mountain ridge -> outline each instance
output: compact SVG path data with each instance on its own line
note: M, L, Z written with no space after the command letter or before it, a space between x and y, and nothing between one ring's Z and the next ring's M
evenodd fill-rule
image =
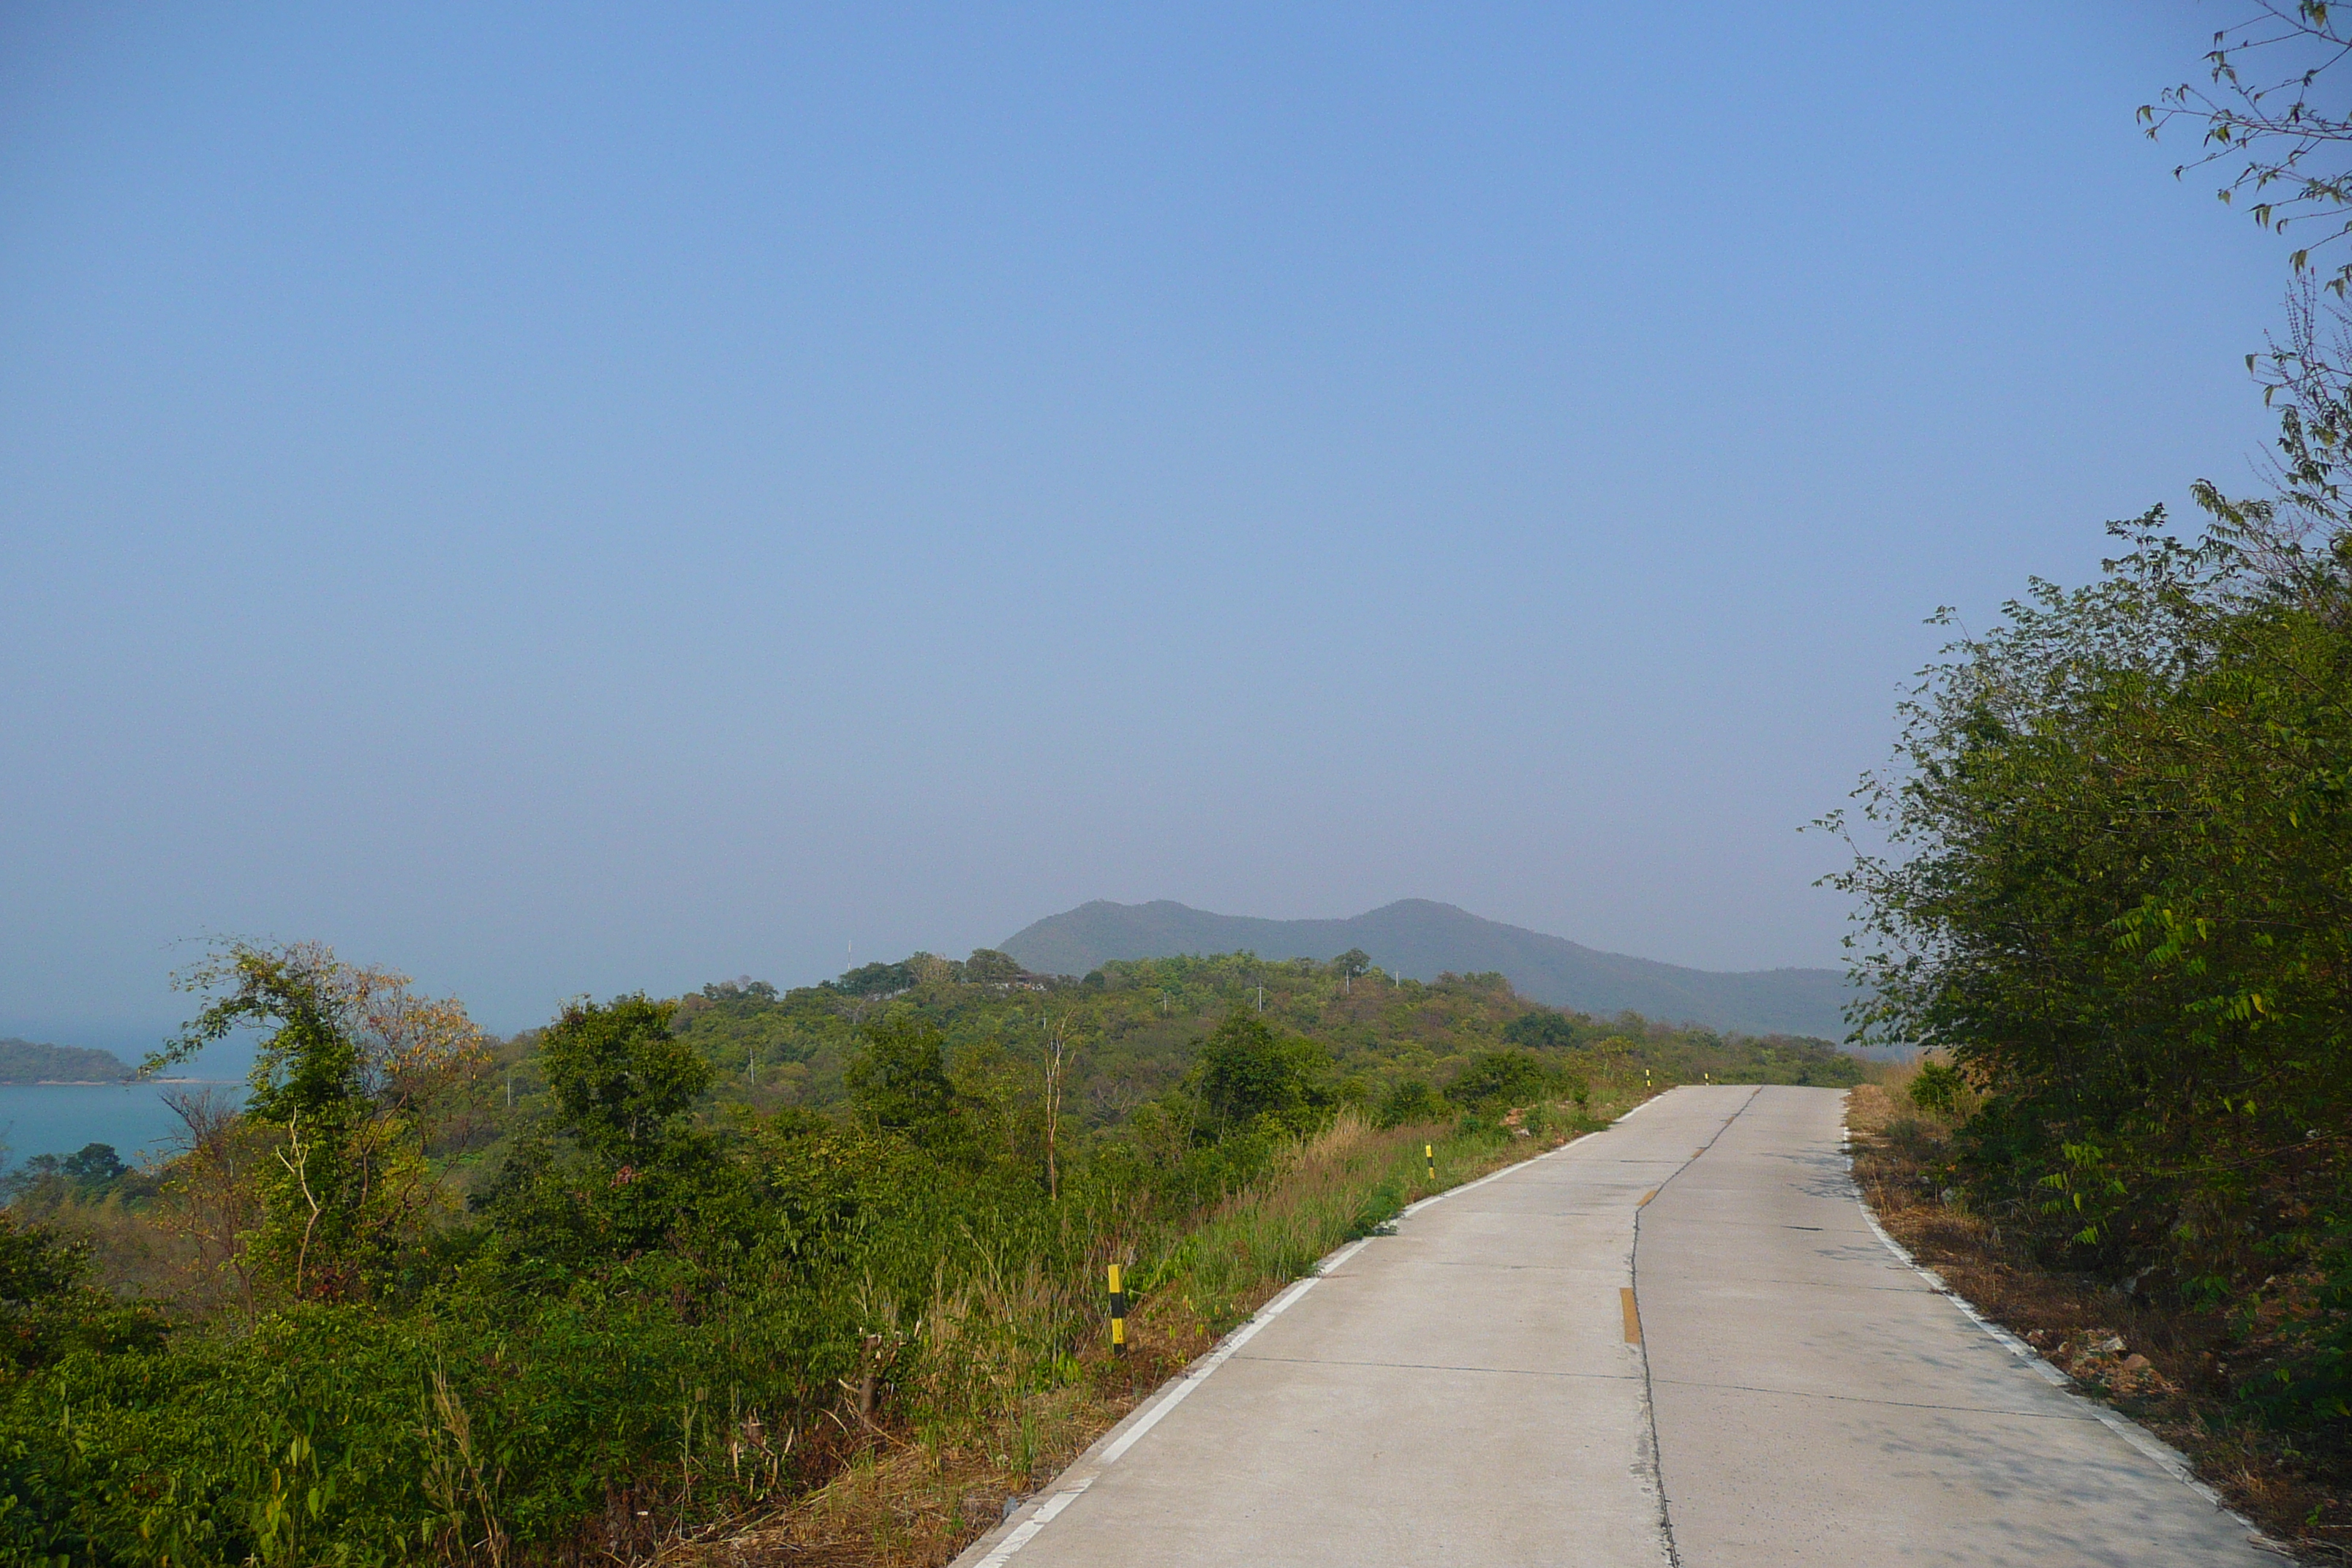
M1654 1019L1750 1034L1781 1033L1839 1039L1846 1033L1841 1009L1853 994L1845 974L1836 969L1795 967L1746 972L1706 971L1594 949L1555 936L1489 920L1434 900L1408 898L1351 918L1286 921L1216 914L1163 899L1129 906L1100 899L1034 922L998 946L1035 973L1081 974L1110 960L1248 951L1269 959L1328 959L1352 948L1366 951L1378 966L1425 980L1442 973L1500 972L1528 999L1602 1016L1631 1010Z

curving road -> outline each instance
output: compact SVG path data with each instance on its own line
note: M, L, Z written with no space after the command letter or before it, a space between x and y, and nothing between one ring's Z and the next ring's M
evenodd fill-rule
M960 1568L1101 1568L1105 1564L1681 1564L1687 1568L1906 1564L2277 1565L2238 1520L2184 1481L2160 1447L2070 1392L1968 1318L1874 1234L1845 1173L1841 1090L1727 1087L1675 1089L1603 1133L1418 1206L1388 1236L1346 1249L1099 1443L1044 1493L958 1560Z

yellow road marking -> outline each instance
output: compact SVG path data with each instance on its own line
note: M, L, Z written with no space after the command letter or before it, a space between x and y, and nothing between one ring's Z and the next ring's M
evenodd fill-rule
M1637 1208L1644 1205L1656 1195L1659 1189L1654 1188L1644 1193L1637 1202Z
M1642 1333L1634 1291L1631 1287L1621 1288L1621 1301L1625 1342L1635 1345L1642 1344Z

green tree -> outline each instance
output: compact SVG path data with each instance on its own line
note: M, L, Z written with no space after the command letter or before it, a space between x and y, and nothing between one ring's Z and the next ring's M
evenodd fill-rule
M2312 252L2352 233L2352 120L2341 109L2340 67L2352 49L2352 31L2330 0L2249 0L2232 24L2217 32L2204 59L2206 83L2187 82L2167 89L2137 113L2152 140L2179 121L2202 130L2196 154L2174 171L2179 177L2194 168L2220 168L2224 179L2217 194L2229 205L2246 196L2245 208L2258 225L2301 241L2290 254L2293 269L2305 272ZM2338 265L2329 284L2340 296L2352 278L2352 259Z
M174 982L212 998L176 1038L150 1058L142 1070L153 1072L243 1028L260 1030L246 1115L271 1131L271 1148L257 1180L264 1215L257 1231L237 1242L259 1274L299 1298L333 1299L370 1293L394 1281L446 1203L438 1176L424 1155L436 1105L479 1068L484 1054L478 1032L457 1003L418 997L404 974L342 963L323 944L231 941Z
M1575 1023L1560 1012L1549 1008L1532 1008L1505 1025L1503 1037L1514 1045L1535 1048L1559 1048L1574 1047L1580 1043L1580 1032Z
M1406 1077L1392 1083L1379 1103L1378 1122L1383 1128L1438 1121L1445 1117L1446 1110L1443 1098L1435 1092L1426 1079L1417 1077Z
M24 1222L9 1210L0 1209L0 1367L18 1372L47 1363L73 1350L99 1352L155 1346L166 1328L163 1321L147 1303L121 1303L87 1283L91 1249L88 1242L67 1237L49 1226Z
M1492 1110L1535 1103L1554 1091L1553 1079L1540 1059L1528 1050L1491 1050L1474 1053L1447 1090L1448 1098L1467 1108Z
M962 965L962 978L970 984L1001 984L1018 979L1024 972L1019 963L1007 954L996 950L980 949L974 951Z
M896 1015L866 1029L863 1045L845 1068L845 1085L859 1121L870 1129L905 1133L919 1142L939 1142L955 1128L958 1108L956 1092L945 1068L945 1035L929 1022L909 1015Z
M2232 501L2200 485L2212 524L2193 544L2168 535L2160 510L2116 529L2128 547L2093 584L2069 592L2040 582L1991 631L1954 644L1906 707L1895 763L1858 792L1893 847L1860 856L1838 882L1862 900L1858 978L1877 999L1859 1021L1865 1037L1938 1047L1985 1098L1962 1134L1967 1170L1979 1203L2063 1258L2205 1300L2248 1300L2276 1279L2316 1279L2352 1252L2352 1064L2342 1021L2352 1013L2352 531L2336 499L2338 441L2312 435L2352 427L2341 382L2318 374L2294 390L2280 444L2286 487L2273 500ZM2346 1321L2322 1313L2302 1320L2317 1341L2305 1366L2345 1368ZM2349 1368L2328 1393L2317 1371L2294 1383L2305 1415L2352 1397Z
M711 1066L688 1044L671 1037L669 1026L675 1005L635 992L601 1006L584 999L569 1004L542 1037L538 1049L547 1085L565 1129L584 1147L617 1164L642 1166L655 1163L677 1132L686 1112L710 1083Z
M903 961L896 963L870 963L845 973L835 980L824 983L825 988L857 996L889 995L910 989L916 984L916 976L910 962Z
M1949 1119L1957 1118L1969 1093L1966 1080L1957 1069L1948 1063L1931 1060L1921 1065L1908 1089L1909 1098L1916 1108L1931 1115Z
M1236 1010L1219 1025L1202 1044L1194 1070L1194 1083L1208 1131L1218 1136L1263 1121L1295 1132L1318 1122L1336 1099L1329 1084L1330 1058L1325 1047L1313 1040L1279 1035L1254 1013Z

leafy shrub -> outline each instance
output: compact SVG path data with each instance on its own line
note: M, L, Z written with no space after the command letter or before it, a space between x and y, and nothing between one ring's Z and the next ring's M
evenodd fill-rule
M1398 1080L1382 1095L1378 1112L1378 1125L1384 1129L1412 1123L1434 1121L1444 1119L1446 1108L1444 1100L1424 1079L1409 1077Z
M1255 1015L1236 1010L1213 1030L1200 1047L1195 1071L1196 1089L1209 1129L1220 1135L1261 1121L1295 1134L1318 1123L1337 1099L1328 1083L1330 1065L1327 1049L1313 1040L1280 1036Z
M1550 1094L1555 1087L1554 1076L1533 1052L1526 1050L1491 1050L1474 1053L1447 1090L1447 1097L1459 1105L1486 1112L1531 1103Z
M1948 1121L1961 1120L1961 1107L1970 1092L1965 1079L1957 1068L1944 1061L1929 1060L1920 1066L1907 1090L1909 1100L1920 1111Z

